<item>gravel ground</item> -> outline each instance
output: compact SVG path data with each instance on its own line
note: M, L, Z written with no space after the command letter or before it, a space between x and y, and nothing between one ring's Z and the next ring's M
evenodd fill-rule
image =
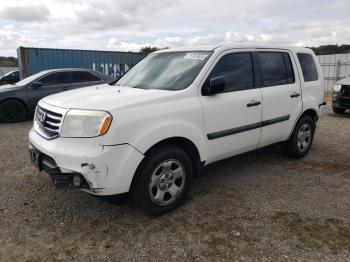
M74 190L54 189L47 175L37 172L30 164L27 149L27 134L31 126L31 121L10 125L0 123L0 261L74 260L83 261L115 261L119 260L172 261L214 261L350 261L350 113L340 116L330 113L319 121L313 148L305 159L293 160L281 155L278 146L273 146L222 161L206 168L203 177L195 183L185 203L176 211L158 218L151 218L141 212L130 202L121 204L119 199L99 198Z

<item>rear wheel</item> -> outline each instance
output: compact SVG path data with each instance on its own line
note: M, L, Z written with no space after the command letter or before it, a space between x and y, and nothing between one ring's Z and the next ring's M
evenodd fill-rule
M134 180L132 192L134 199L140 208L144 210L148 214L156 216L171 211L181 204L190 188L192 181L192 164L188 155L181 148L171 145L164 145L153 150L147 154L140 167L139 167Z
M25 107L23 103L17 100L11 99L5 101L0 104L0 120L3 122L8 123L12 123L22 121L24 120L27 114L26 108Z
M341 114L343 114L345 112L345 108L341 108L333 107L333 109L334 113Z
M292 134L290 138L282 144L282 149L285 154L292 157L296 158L300 158L306 155L310 149L312 145L314 136L315 128L315 124L311 117L305 114L298 122L294 129Z

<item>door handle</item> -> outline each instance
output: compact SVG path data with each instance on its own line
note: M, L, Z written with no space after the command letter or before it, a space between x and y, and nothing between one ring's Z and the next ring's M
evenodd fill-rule
M62 90L68 90L70 88L66 87L63 87Z
M300 95L300 93L293 92L290 97L293 98L299 97Z
M247 107L257 106L261 104L261 103L262 102L253 100L251 101L247 104Z

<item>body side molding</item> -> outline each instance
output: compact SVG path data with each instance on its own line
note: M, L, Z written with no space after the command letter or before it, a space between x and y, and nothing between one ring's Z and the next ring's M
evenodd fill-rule
M230 129L215 132L207 134L207 139L211 140L227 136L232 135L239 133L248 131L270 125L289 120L290 116L291 115L287 115L283 116L267 120L260 122L242 126Z

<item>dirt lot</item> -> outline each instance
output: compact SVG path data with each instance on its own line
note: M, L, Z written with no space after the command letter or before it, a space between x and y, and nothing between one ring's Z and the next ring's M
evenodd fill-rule
M98 198L78 191L54 189L47 175L37 172L30 164L27 149L27 134L32 122L10 125L0 124L0 261L74 260L83 261L108 261L127 260L166 261L170 260L183 261L233 261L350 261L350 114L340 116L330 113L319 121L314 145L308 156L300 160L293 160L281 155L278 145L225 160L207 167L202 178L196 182L185 204L176 211L158 218L150 218L134 207L132 203L121 204L115 200Z

